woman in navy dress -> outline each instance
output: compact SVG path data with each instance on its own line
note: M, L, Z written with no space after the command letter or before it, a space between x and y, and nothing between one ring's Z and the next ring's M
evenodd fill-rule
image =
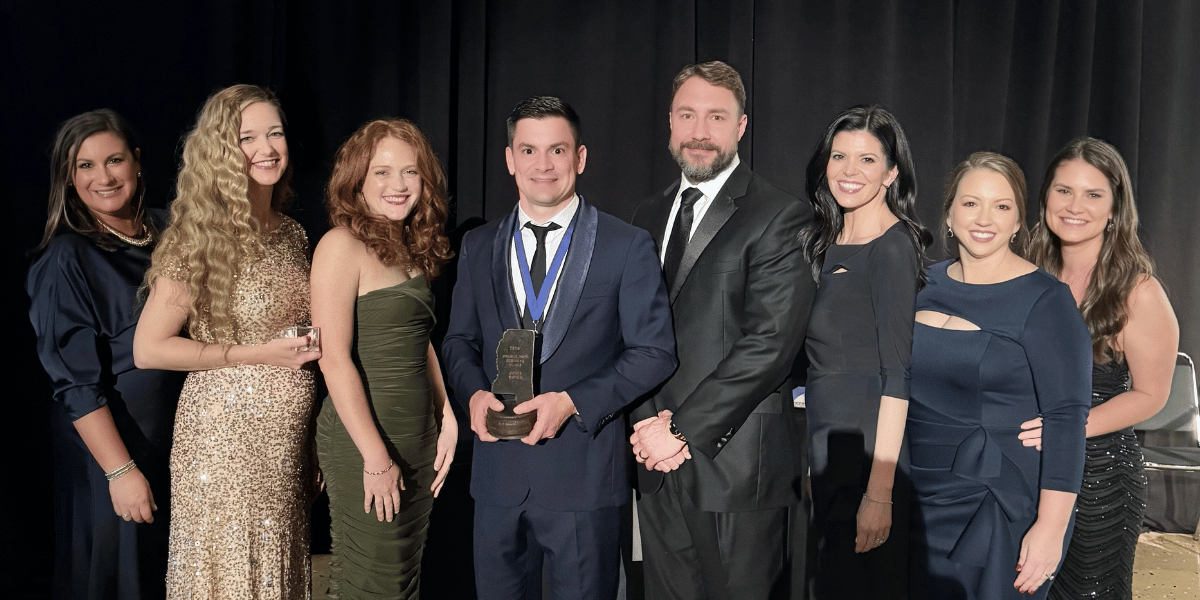
M1062 567L1050 590L1051 599L1131 599L1134 556L1147 499L1141 451L1131 426L1156 414L1167 401L1178 347L1179 326L1163 288L1154 275L1154 265L1137 236L1138 219L1130 177L1122 156L1111 144L1092 138L1080 138L1067 145L1050 163L1041 187L1041 216L1031 233L1030 259L1068 285L1091 334L1093 357L1092 407L1088 416L1085 470L1076 510L1074 533ZM1038 421L1026 424L1036 428L1022 435L1030 445L1041 442Z
M947 235L956 243L958 258L928 268L928 284L918 295L913 347L911 399L907 421L912 483L915 496L912 589L924 598L1015 599L1025 592L1044 599L1070 536L1072 510L1082 475L1084 431L1090 386L1091 354L1087 331L1066 286L1019 255L1024 219L1025 184L1021 171L1013 161L996 153L974 153L951 174L944 206ZM1021 423L1040 415L1044 424L1044 451L1024 446L1018 437Z
M807 190L816 215L812 226L801 234L801 242L819 285L810 319L806 348L810 362L806 394L811 456L812 519L808 536L816 558L809 585L813 598L886 598L906 596L908 490L905 482L896 476L897 465L903 463L902 442L907 405L914 297L920 284L922 256L932 236L915 220L916 181L907 140L897 120L882 107L853 107L839 115L828 128L807 168Z
M47 225L26 285L31 301L30 317L36 333L39 359L50 377L53 394L55 569L53 597L76 599L133 599L164 597L170 488L167 469L175 407L183 379L178 373L134 368L131 350L138 309L135 296L157 240L161 219L143 207L144 186L138 150L127 122L110 110L95 110L75 116L61 125L52 152L51 187Z

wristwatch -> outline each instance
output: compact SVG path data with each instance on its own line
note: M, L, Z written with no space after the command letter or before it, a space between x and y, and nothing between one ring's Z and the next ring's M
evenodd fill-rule
M669 433L674 437L682 442L687 443L687 439L677 428L672 420L669 424Z

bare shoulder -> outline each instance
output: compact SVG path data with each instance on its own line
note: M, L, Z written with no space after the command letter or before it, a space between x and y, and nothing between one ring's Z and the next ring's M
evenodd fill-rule
M1173 310L1165 290L1160 282L1156 277L1149 275L1143 275L1140 280L1129 293L1128 306L1131 315L1153 314L1157 316L1170 315L1174 319Z
M1148 304L1164 304L1169 307L1169 301L1167 297L1166 292L1161 283L1156 277L1149 275L1142 275L1140 279L1130 292L1129 299L1129 304L1131 308Z
M325 233L319 241L315 250L315 255L322 255L334 257L343 260L350 259L366 253L366 247L364 243L354 236L348 228L343 226L338 226Z

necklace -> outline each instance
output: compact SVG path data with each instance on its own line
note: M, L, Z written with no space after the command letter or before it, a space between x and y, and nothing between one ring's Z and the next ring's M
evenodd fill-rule
M138 247L144 247L153 241L153 236L149 234L144 222L141 224L140 239L135 239L127 236L117 231L109 226L101 220L97 219L101 226L109 233L128 244Z

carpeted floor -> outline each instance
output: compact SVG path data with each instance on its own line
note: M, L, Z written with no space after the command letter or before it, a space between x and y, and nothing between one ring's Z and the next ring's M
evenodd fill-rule
M1194 600L1200 597L1200 542L1188 535L1148 532L1141 535L1135 563L1134 588L1134 600ZM328 587L328 567L329 555L315 555L313 559L313 600L325 600Z

